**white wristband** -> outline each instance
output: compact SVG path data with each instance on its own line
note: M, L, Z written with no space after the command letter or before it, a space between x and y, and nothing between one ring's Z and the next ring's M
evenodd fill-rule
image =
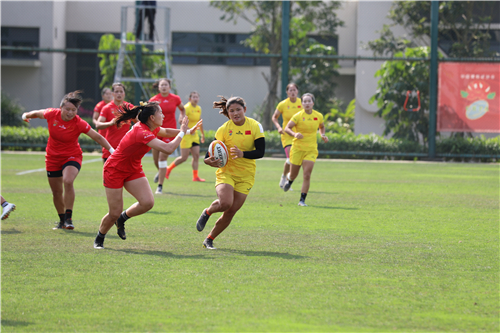
M112 153L116 150L115 149L111 147L109 150L110 154L114 154Z
M26 113L23 113L22 116L22 120L25 120L23 121L27 120L27 118Z
M182 138L184 137L185 133L181 131L178 133L178 135L181 139Z
M187 135L190 135L191 132L189 128L186 132Z

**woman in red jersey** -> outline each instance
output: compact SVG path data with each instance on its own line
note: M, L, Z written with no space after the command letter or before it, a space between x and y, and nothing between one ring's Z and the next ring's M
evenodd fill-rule
M117 232L120 238L126 239L124 222L129 218L148 212L154 205L154 197L141 165L142 157L151 149L155 149L167 155L172 153L179 145L184 135L196 130L201 126L202 121L198 122L192 129L188 130L188 117L181 122L180 130L162 127L164 116L161 109L157 103L151 102L132 107L123 106L116 120L116 125L134 119L139 120L123 138L115 152L108 159L104 165L103 172L103 178L109 209L108 213L103 217L94 244L94 248L102 249L106 234L115 223L117 227ZM138 201L123 211L123 187ZM156 137L175 137L168 144Z
M153 86L158 89L159 93L151 98L150 102L157 101L160 106L164 115L162 127L176 129L176 125L175 112L177 108L180 110L179 125L186 115L184 107L179 96L170 93L171 87L171 80L163 78L156 82ZM162 188L166 173L168 155L153 148L152 151L155 165L158 169L158 172L154 179L154 183L158 182L158 187L156 191L157 195L162 193ZM160 138L167 143L174 139L172 137Z
M106 130L105 134L104 136L113 148L116 149L121 140L130 128L130 121L123 123L119 128L115 123L115 117L118 113L119 108L123 105L133 106L124 100L125 96L125 86L121 83L114 83L112 86L113 101L112 101L104 106L101 111L98 119L96 123L96 128L100 130ZM109 158L110 154L104 147L102 156L104 163Z
M93 122L95 126L98 119L101 111L104 106L113 100L113 96L112 92L110 88L105 87L102 91L101 95L103 99L98 103L96 105L94 109L93 116ZM98 129L98 133L105 137L106 131L106 129ZM103 155L104 153L104 148L103 150Z
M46 119L48 124L49 133L49 137L46 150L46 167L48 179L52 192L54 205L57 211L60 220L54 229L75 229L72 220L72 213L75 197L75 192L73 184L81 168L82 160L82 151L78 142L79 135L83 133L87 135L103 147L111 151L114 151L105 138L92 129L89 124L77 115L77 111L82 101L79 91L74 91L64 96L60 104L60 108L52 108L37 110L26 112L22 115L23 120L29 122L30 118Z

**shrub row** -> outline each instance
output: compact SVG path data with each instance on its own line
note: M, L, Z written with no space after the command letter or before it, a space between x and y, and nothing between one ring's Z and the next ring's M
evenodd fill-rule
M385 158L389 156L407 159L427 156L427 148L415 142L396 139L388 139L374 134L366 135L327 133L329 143L324 143L318 135L318 148L322 157L361 158L372 156ZM488 158L500 158L500 137L487 139L482 136L475 138L444 138L436 141L436 154L451 157L462 157L471 158L477 155L488 156ZM48 129L41 127L32 128L28 127L17 127L3 126L1 130L2 150L44 150L48 139ZM277 131L267 131L266 136L266 150L269 155L283 152L280 135ZM81 135L79 141L84 151L93 151L101 148L91 139L85 135ZM205 151L215 136L215 130L205 131L206 142L201 144L201 149Z

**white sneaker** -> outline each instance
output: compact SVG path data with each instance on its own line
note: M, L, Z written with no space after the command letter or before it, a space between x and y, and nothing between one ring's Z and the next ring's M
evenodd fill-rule
M298 206L307 207L308 205L304 203L306 202L303 201L299 201Z
M286 182L286 176L284 175L282 175L280 181L279 185L282 190Z
M1 220L8 218L10 213L15 210L16 206L15 204L9 203L4 207L3 208L1 218Z
M162 194L162 189L161 188L157 188L155 192L155 194Z

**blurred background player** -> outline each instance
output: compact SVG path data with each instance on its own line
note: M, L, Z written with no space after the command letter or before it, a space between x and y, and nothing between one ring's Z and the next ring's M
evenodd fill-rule
M160 106L164 115L162 127L176 129L177 125L175 117L175 112L178 107L180 111L179 121L179 125L186 115L184 107L179 96L170 93L171 87L171 80L164 78L157 80L153 86L154 88L158 89L159 93L151 98L150 102L157 101ZM162 194L163 185L166 174L168 154L159 151L153 148L152 151L155 167L156 166L158 170L153 182L158 183L156 194ZM174 137L159 138L168 144Z
M101 92L102 100L96 104L93 114L93 121L95 127L96 123L99 117L101 111L104 106L113 100L113 96L112 92L110 88L104 87ZM106 137L106 129L98 129L98 133L102 135L104 137ZM103 156L104 154L104 147L103 149Z
M214 107L222 110L219 112L230 119L216 131L215 139L224 142L229 152L227 165L219 169L219 161L214 157L205 156L205 164L217 168L215 186L218 199L214 201L208 208L204 209L196 224L197 230L201 232L212 214L218 212L223 212L222 216L216 221L215 225L203 243L204 247L208 249L216 249L213 244L213 240L228 227L237 211L242 207L250 191L254 184L256 168L255 159L263 158L265 151L265 140L263 126L254 119L245 117L246 104L242 97L233 97L228 100L222 97L220 101L213 103Z
M298 98L298 86L294 83L289 83L286 88L286 91L288 98L279 103L272 117L272 121L280 134L283 148L285 152L286 158L283 171L279 184L282 189L286 181L286 176L290 170L290 153L293 137L286 133L284 130L292 116L298 112L302 111L302 103L300 98ZM283 121L281 127L279 123L279 117L281 114Z
M118 109L124 105L131 106L133 105L124 100L126 94L124 85L121 83L114 83L112 86L112 90L113 100L107 104L102 108L98 119L96 122L96 128L100 130L105 130L104 136L111 146L116 149L124 135L129 131L131 121L124 123L118 128L115 123L115 118L118 114ZM107 149L103 148L102 158L104 163L111 154Z
M287 181L283 188L286 193L299 173L301 165L303 169L303 181L300 200L298 206L306 206L305 201L310 185L310 179L314 164L318 155L317 142L317 131L319 130L323 141L328 143L328 139L325 134L325 129L323 121L323 116L320 112L313 110L315 97L311 93L307 93L302 96L303 110L293 115L285 128L285 132L294 137L290 153L290 159L291 165L290 172L287 177Z
M15 204L7 202L4 198L4 197L0 195L1 201L2 211L1 220L4 220L8 218L11 212L12 212L15 210L16 206Z
M23 113L22 118L28 122L32 118L46 119L48 124L49 136L47 144L45 161L48 179L53 196L53 201L60 220L54 229L75 229L72 220L72 215L75 197L74 182L81 168L82 162L82 151L78 142L79 135L83 133L87 135L103 147L113 152L113 149L105 138L92 129L91 126L77 115L77 111L82 101L79 90L69 93L64 96L60 104L60 108L51 108L32 111Z
M154 197L148 181L142 168L141 162L144 155L153 148L168 154L174 151L179 145L185 133L189 134L187 117L182 123L180 129L161 128L164 117L160 108L157 103L144 103L139 106L131 107L124 105L116 121L117 125L137 118L139 120L124 137L114 154L110 156L104 165L103 172L103 181L105 188L109 211L102 219L99 230L94 242L94 248L102 250L106 234L115 223L117 227L117 232L120 238L126 240L125 223L129 218L148 212L154 205ZM138 201L123 211L123 187ZM156 137L176 137L167 144ZM201 122L192 127L194 132Z
M190 152L192 156L193 181L203 182L206 180L199 177L198 173L200 146L200 138L197 131L189 135L185 135L180 145L181 151L181 156L177 157L167 168L166 177L168 179L171 172L174 168L187 160ZM201 118L201 108L198 104L199 100L199 96L198 92L194 91L189 94L189 102L184 106L186 114L189 120L189 127L194 126ZM205 142L203 126L200 126L201 138L201 143Z

